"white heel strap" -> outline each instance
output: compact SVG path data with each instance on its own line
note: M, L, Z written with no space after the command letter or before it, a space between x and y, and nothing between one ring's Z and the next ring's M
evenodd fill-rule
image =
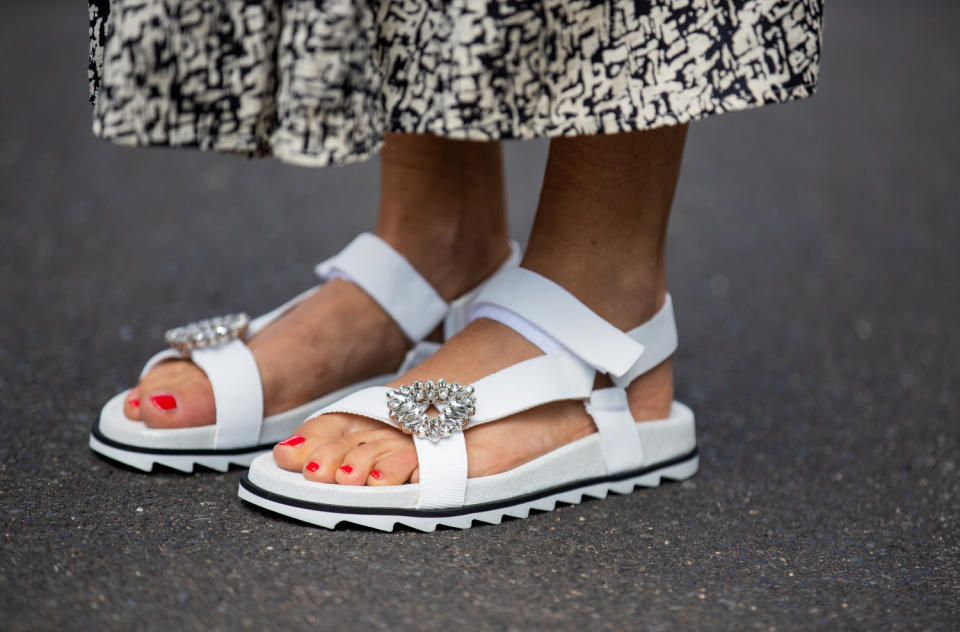
M618 387L596 389L585 403L586 410L591 416L600 434L608 474L615 474L636 468L643 463L643 451L636 428L636 424L629 409L625 389Z
M591 310L568 291L552 281L532 271L520 267L502 272L491 280L477 298L475 310L486 303L506 308L545 332L559 343L597 370L617 376L623 375L636 364L644 350L643 345L615 327Z
M417 341L422 340L442 322L447 313L448 305L435 290L404 257L378 237L368 233L361 233L340 253L316 266L316 273L325 280L341 274L362 288L394 319L410 340Z
M678 337L671 296L667 293L665 303L652 318L645 323L627 332L630 337L644 345L644 351L640 357L626 373L620 376L614 376L613 381L618 386L626 387L636 378L652 369L667 359L675 352L678 345Z

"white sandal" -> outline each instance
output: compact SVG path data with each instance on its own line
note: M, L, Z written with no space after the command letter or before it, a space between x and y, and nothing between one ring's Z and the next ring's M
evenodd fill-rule
M157 464L190 473L196 465L225 472L231 464L246 466L292 432L310 412L338 400L359 389L385 383L412 368L435 351L439 344L423 340L442 322L445 339L462 329L468 320L469 308L483 284L448 304L402 255L376 236L365 233L355 238L342 252L315 267L321 280L339 277L348 279L364 289L396 322L414 344L396 372L364 380L287 411L264 418L262 385L257 364L245 342L312 294L319 286L313 287L265 315L250 321L243 313L204 321L166 332L171 348L154 355L142 370L141 377L159 363L169 359L190 358L207 374L215 397L216 422L204 426L168 429L148 428L145 423L127 418L122 411L130 390L117 394L104 407L90 434L89 448L107 457L148 472ZM520 255L518 244L511 242L511 254L498 271L518 265Z
M343 521L389 531L398 523L428 532L441 525L468 529L474 520L498 524L504 516L526 518L531 509L551 511L558 502L577 504L584 495L603 498L610 492L629 493L636 486L657 487L662 479L681 480L696 474L699 462L693 413L687 406L674 401L667 419L636 422L629 411L625 388L632 380L665 361L677 347L676 329L670 297L652 320L626 333L608 323L557 284L527 269L515 268L500 273L483 288L473 307L473 315L500 320L540 346L547 353L486 376L467 387L431 381L393 389L374 387L358 391L312 415L336 412L363 415L413 434L419 462L420 483L394 486L350 486L309 481L299 472L281 470L269 453L255 460L240 483L239 496L248 502L290 517L330 529ZM583 401L599 432L561 447L510 470L498 474L467 479L467 455L463 430L550 402L570 399ZM609 374L617 386L593 390L597 370ZM439 403L440 415L429 418L424 412L431 402Z

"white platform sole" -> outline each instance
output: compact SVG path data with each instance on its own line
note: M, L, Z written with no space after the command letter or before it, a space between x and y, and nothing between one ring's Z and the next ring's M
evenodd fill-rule
M122 411L127 392L119 393L104 406L99 417L90 434L89 447L102 456L146 472L151 472L158 465L189 473L198 466L221 472L227 471L231 465L247 467L259 456L270 452L275 444L289 436L301 423L318 410L356 390L369 386L380 385L395 378L396 374L388 374L353 384L291 410L264 418L258 445L232 449L214 449L215 428L213 424L203 426L167 429L148 428L143 422L126 418Z
M259 455L267 453L272 449L271 445L239 453L183 454L168 454L135 450L109 445L100 440L94 432L89 437L89 447L94 451L108 458L146 472L152 472L156 464L191 474L197 466L225 473L232 465L246 467Z
M391 532L397 524L423 531L433 531L439 526L468 528L476 521L498 525L505 517L526 518L532 510L552 511L558 503L579 504L584 497L605 498L610 492L626 494L638 487L658 487L662 480L684 480L696 474L700 465L693 412L683 404L674 401L669 418L635 423L645 456L636 469L607 475L600 437L596 433L563 446L508 471L468 480L464 506L447 509L417 509L419 484L392 486L349 486L309 481L300 473L284 470L268 455L255 459L239 485L239 497L256 506L317 526L332 528L343 522Z
M393 531L397 524L426 532L432 532L439 526L467 529L476 521L498 525L505 517L526 518L532 510L553 511L559 503L574 505L581 502L584 496L601 499L611 493L628 494L638 487L653 488L659 486L663 480L682 481L698 473L700 455L695 451L671 462L599 481L592 479L550 490L493 503L462 507L452 510L427 510L355 507L324 505L279 496L256 486L246 474L239 485L239 498L257 506L311 524L332 529L342 522L355 524L384 531Z

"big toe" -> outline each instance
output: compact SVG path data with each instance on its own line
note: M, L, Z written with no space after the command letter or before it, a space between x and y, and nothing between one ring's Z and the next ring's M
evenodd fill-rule
M181 366L172 371L160 372L161 366L156 371L158 375L148 374L138 387L140 417L149 428L173 428L209 425L216 422L216 412L212 388L204 373L192 363L178 362Z
M275 445L273 449L273 456L276 463L280 468L295 472L302 471L312 453L318 446L337 442L344 434L348 421L344 415L337 415L331 414L309 419L299 426L291 436Z

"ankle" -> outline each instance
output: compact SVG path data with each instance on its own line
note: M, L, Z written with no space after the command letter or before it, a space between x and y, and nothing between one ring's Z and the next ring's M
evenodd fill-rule
M475 286L496 269L509 253L501 154L499 143L448 140L427 135L389 134L382 153L381 170L381 200L376 233L405 256L446 300L453 299Z
M672 357L668 359L636 379L626 388L629 407L635 421L643 421L663 419L669 416L674 396Z
M476 232L463 230L462 226L451 226L437 221L438 225L415 230L397 231L377 231L380 237L408 259L413 266L424 276L444 299L451 301L476 286L496 270L506 259L510 253L509 238L505 230L483 231Z

